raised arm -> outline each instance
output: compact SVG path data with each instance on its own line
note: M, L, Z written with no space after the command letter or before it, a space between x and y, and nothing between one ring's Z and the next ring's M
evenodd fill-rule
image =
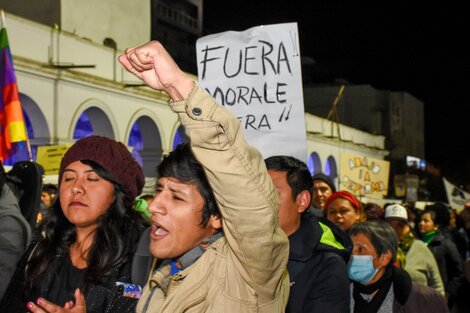
M170 105L173 111L177 112L190 138L193 152L204 168L223 216L223 227L227 242L231 250L230 256L238 266L242 278L264 297L273 299L275 290L284 274L288 256L288 240L278 223L278 210L279 206L278 195L267 172L263 158L258 151L246 143L239 121L232 113L216 103L213 98L182 72L160 43L151 42L143 46L127 50L119 59L124 66L151 87L168 93L173 101Z

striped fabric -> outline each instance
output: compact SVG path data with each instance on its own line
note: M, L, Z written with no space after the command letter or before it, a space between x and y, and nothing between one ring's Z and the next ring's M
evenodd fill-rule
M28 138L26 130L25 122L20 101L16 79L6 29L2 28L0 32L0 89L2 93L2 97L0 97L0 160L3 161L12 156L12 150L16 150L17 145L14 143L27 142ZM26 147L28 144L21 144L20 147Z

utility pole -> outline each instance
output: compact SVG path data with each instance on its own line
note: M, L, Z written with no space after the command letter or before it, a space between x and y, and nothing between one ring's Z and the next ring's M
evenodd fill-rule
M329 112L326 118L332 122L331 125L331 134L333 137L333 124L335 123L337 127L338 139L341 140L340 128L339 121L339 117L337 111L337 106L346 86L345 84L341 84L339 91L332 104L331 110Z

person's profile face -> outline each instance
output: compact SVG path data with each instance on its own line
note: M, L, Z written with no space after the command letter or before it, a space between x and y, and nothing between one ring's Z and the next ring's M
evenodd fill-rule
M204 204L204 199L198 190L195 184L188 184L180 182L177 178L163 177L157 181L155 196L150 204L148 209L152 214L151 220L152 224L150 250L153 256L162 259L176 258L182 255L213 235L221 226L221 219L213 216L210 217L207 226L203 227L201 224L202 218L202 211Z
M388 265L389 261L385 255L378 255L375 248L369 239L366 235L361 233L356 234L351 236L351 240L353 244L353 248L351 252L352 255L372 256L372 264L375 269L380 269L374 276L371 281L366 284L371 284L377 281L382 277L384 272L383 268Z
M279 223L281 227L288 236L297 230L300 224L300 218L301 214L307 207L302 208L296 200L292 198L292 190L287 181L287 172L279 171L267 170L279 195L280 200L279 217Z
M387 219L387 221L391 226L394 230L397 235L397 238L402 241L407 233L405 231L405 226L406 224L404 222L397 219Z
M323 208L325 203L327 200L332 194L332 190L329 185L325 182L321 180L315 180L313 183L313 190L312 201L313 205L317 208Z
M422 214L419 225L419 229L422 234L426 233L436 229L436 227L430 213L425 213L423 214Z
M46 192L42 192L41 195L41 199L44 204L48 209L51 205L51 198L52 198L50 194Z

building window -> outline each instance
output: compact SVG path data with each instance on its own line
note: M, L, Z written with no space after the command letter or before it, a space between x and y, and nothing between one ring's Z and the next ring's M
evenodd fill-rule
M137 162L140 166L143 166L143 161L140 153L144 148L143 139L142 141L142 136L138 123L134 123L133 127L132 127L131 131L127 145L133 148L131 152L131 153Z
M75 127L73 135L73 139L76 140L87 137L93 134L93 128L89 118L85 111L80 116Z
M330 155L327 160L325 164L325 169L324 173L333 179L333 180L337 178L338 174L336 162L333 156Z
M183 143L187 143L189 142L189 138L186 134L183 126L181 125L180 125L177 130L175 136L173 143L173 151L179 144Z
M315 152L314 152L310 154L310 156L307 161L307 166L311 174L314 175L314 174L322 172L322 168L321 161L319 155Z

